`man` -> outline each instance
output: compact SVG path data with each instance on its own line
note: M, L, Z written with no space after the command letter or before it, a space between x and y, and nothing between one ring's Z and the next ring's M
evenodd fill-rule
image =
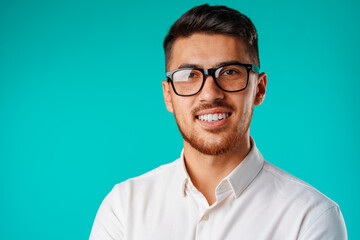
M96 217L91 234L89 239L132 239L180 240L195 239L327 239L341 240L347 238L344 221L338 205L307 184L265 161L248 133L254 105L260 105L265 97L267 78L266 73L260 73L256 30L250 19L235 10L222 6L214 6L202 5L189 10L173 25L165 39L164 46L166 60L167 80L163 82L164 99L168 111L173 112L178 126L184 140L184 149L179 159L143 175L116 185L102 203Z

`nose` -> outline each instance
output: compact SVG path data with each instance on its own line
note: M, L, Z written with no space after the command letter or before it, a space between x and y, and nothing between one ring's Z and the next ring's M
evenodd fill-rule
M210 103L224 98L224 92L219 88L215 82L214 78L210 75L207 75L203 87L200 92L198 96L201 102L210 102Z

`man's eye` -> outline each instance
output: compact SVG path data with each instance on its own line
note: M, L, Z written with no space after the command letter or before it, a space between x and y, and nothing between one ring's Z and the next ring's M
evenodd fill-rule
M235 70L230 69L228 70L223 71L222 75L233 75L239 73Z
M201 78L201 73L196 71L190 71L192 72L187 72L185 76L183 76L189 79L196 79Z
M188 73L188 78L193 78L198 76L194 73L192 72L191 72L192 73Z

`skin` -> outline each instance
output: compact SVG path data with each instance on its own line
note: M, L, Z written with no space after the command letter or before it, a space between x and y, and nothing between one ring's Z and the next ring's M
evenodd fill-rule
M249 129L254 105L261 105L265 96L267 79L265 73L257 74L251 70L249 77L249 84L245 90L233 93L225 92L218 88L211 76L207 76L202 90L194 96L184 97L176 95L167 80L162 82L165 103L168 111L174 113L179 128L184 138L184 155L186 168L193 184L204 196L210 206L216 201L215 190L220 181L230 173L246 156L251 151ZM236 61L243 63L254 64L251 60L242 41L229 35L196 33L187 37L178 38L174 43L167 71L174 70L189 64L202 68L213 68L225 62ZM230 117L218 123L207 123L196 118L199 114L220 113L223 112L230 113Z

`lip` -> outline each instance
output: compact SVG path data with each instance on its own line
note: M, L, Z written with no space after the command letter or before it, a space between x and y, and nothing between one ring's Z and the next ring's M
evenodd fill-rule
M214 108L212 109L208 109L200 111L195 115L195 119L203 128L208 129L215 129L220 128L226 125L230 118L232 114L232 112L227 109L223 108ZM212 122L204 121L197 118L197 116L202 115L210 114L214 114L217 113L228 113L229 115L227 118Z
M214 129L223 127L229 120L228 119L232 116L227 117L229 118L219 120L214 122L203 121L199 119L196 119L197 122L203 127L209 129Z

